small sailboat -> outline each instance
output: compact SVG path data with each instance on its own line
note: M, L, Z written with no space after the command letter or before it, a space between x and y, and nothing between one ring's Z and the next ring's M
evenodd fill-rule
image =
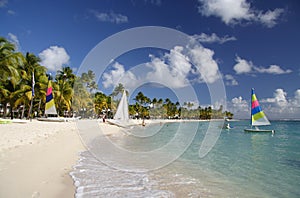
M267 129L259 129L258 126L262 126L271 125L268 119L265 114L262 110L260 106L256 96L254 92L254 90L252 87L251 94L251 119L250 123L251 127L252 128L244 129L245 132L268 132L275 133L275 130Z
M57 116L57 112L56 109L53 95L52 91L52 87L51 80L49 80L47 89L46 98L45 112L45 116L50 115L55 115ZM56 122L63 122L67 121L63 118L57 117L45 117L46 118L38 118L37 120L41 121Z
M127 99L126 92L124 89L122 97L117 108L116 114L114 116L113 120L108 120L106 121L110 124L117 125L117 126L125 128L130 126L129 119L128 103Z

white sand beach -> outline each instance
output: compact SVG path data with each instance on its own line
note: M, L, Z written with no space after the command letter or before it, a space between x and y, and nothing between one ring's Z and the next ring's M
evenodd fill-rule
M1 136L0 143L0 197L74 197L75 188L73 185L73 181L69 175L70 170L77 161L79 152L85 150L77 133L76 127L76 123L72 122L59 123L51 122L41 122L34 120L25 124L13 123L0 125L0 132Z

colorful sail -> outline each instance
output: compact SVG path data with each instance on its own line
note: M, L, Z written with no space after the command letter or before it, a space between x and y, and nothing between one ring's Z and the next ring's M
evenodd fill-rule
M254 126L270 125L270 123L265 114L262 110L260 106L258 101L254 92L254 89L252 89L251 96L251 125Z
M45 114L50 114L57 115L57 113L54 101L52 90L51 80L49 80L46 96L46 103L45 110Z

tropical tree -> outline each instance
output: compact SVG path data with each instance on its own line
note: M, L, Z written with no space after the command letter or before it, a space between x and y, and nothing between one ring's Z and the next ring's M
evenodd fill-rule
M15 52L15 46L4 38L0 36L0 92L0 102L5 105L4 106L4 112L3 116L6 116L6 110L7 104L9 104L11 116L11 119L13 119L13 109L15 106L15 102L18 96L18 93L16 93L21 78L20 65L22 65L24 61L24 56L19 52Z
M46 93L45 93L47 85L46 69L45 67L40 65L40 59L36 56L34 54L30 53L27 52L25 58L24 65L20 66L20 70L22 74L20 85L19 94L19 96L16 102L16 105L23 105L29 110L28 113L28 118L30 115L30 109L33 108L30 102L31 100L33 103L33 94L32 92L34 88L34 97L40 99L40 101L44 98L45 98ZM35 82L33 86L33 81Z
M83 77L76 77L74 83L74 94L72 100L72 107L75 112L78 112L86 115L85 113L87 110L94 109L93 100L93 98L91 94L87 89L85 81L81 78Z
M117 95L122 94L125 88L123 84L121 83L119 83L114 89L112 93L111 94L112 97L116 97Z
M72 99L74 92L73 87L68 82L63 79L61 80L59 80L54 83L53 84L53 91L55 102L57 109L59 115L64 115L64 113L66 110L69 114L71 110L72 100Z
M108 113L110 99L108 98L111 98L107 96L103 93L99 92L98 91L95 95L94 99L95 111L98 116L103 113L103 112Z
M138 93L134 99L136 102L136 110L140 117L141 116L144 120L144 118L149 116L148 105L151 101L150 98L149 98L142 93L143 92L138 92Z
M74 85L74 83L76 76L73 72L73 70L68 66L64 67L62 67L62 69L57 71L56 79L57 81L61 80L65 80L64 81L69 83L72 88Z

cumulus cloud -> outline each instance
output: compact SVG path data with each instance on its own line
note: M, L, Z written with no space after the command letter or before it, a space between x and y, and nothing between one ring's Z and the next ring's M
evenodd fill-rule
M251 61L248 61L237 56L235 60L237 63L235 64L233 68L237 74L249 73L252 72L253 64Z
M257 73L265 73L277 75L282 74L287 74L292 72L293 71L289 69L285 70L280 67L281 66L275 65L270 65L270 66L266 68L262 67L258 67L253 64L252 62L241 58L237 56L235 60L236 62L236 63L233 68L237 75L238 74Z
M215 16L220 18L226 25L240 23L244 21L248 22L258 22L270 28L276 25L278 19L284 11L283 9L277 8L273 11L269 10L265 12L256 9L252 7L250 3L247 2L247 0L198 0L200 4L199 8L199 12L204 16Z
M129 71L126 72L124 66L121 64L117 62L115 63L114 63L111 70L110 71L103 74L103 80L102 85L103 83L104 88L113 87L117 85L119 83L121 83L127 86L130 86L130 83L135 83L137 80L134 74Z
M182 88L188 86L190 82L197 81L209 83L213 83L220 78L218 71L218 66L216 62L213 58L214 52L198 44L193 43L190 45L185 47L181 46L176 46L169 51L171 52L163 54L160 58L153 55L148 55L151 59L149 63L145 63L145 69L141 72L136 73L132 73L129 71L125 71L124 67L118 63L113 64L113 69L103 74L103 86L106 88L112 86L122 78L122 81L126 81L123 85L129 86L128 84L136 85L140 82L140 78L142 81L155 82L171 88Z
M15 46L17 51L19 51L21 49L20 44L20 43L17 36L11 33L8 33L8 37L9 41L11 41Z
M192 36L191 35L192 39L196 39L198 42L203 43L218 43L222 44L226 42L238 40L236 38L231 36L225 35L224 37L220 37L214 33L213 33L210 35L203 33L202 33L199 35L196 34Z
M226 85L230 86L234 86L238 85L238 84L237 80L231 75L227 74L224 76L226 81Z
M300 89L296 90L293 97L288 97L288 94L283 89L279 88L280 89L276 89L274 93L272 98L261 99L261 103L262 103L266 106L265 111L267 111L272 117L279 118L300 118Z
M263 13L260 11L256 19L257 20L261 22L261 23L270 28L276 25L277 24L277 20L284 11L285 10L277 8L273 11L268 10L266 13Z
M97 18L96 19L102 22L109 22L119 24L124 23L128 23L128 17L124 15L118 13L112 12L114 11L106 12L101 12L94 10L90 10L90 13Z
M293 71L289 69L285 70L284 70L277 65L270 65L269 68L261 68L255 67L255 70L259 72L260 73L278 74L285 74L290 73Z
M232 98L232 100L228 102L227 106L228 110L234 114L236 118L240 118L238 119L244 118L248 118L250 116L249 109L249 102L248 102L240 96L238 97L236 97Z
M201 45L196 44L191 47L189 47L188 53L187 53L190 59L195 65L196 69L194 73L199 75L199 79L207 83L213 83L217 80L219 79L218 71L218 66L217 62L213 59L214 53L215 52L207 48L205 48Z
M41 65L43 65L48 68L49 71L53 71L55 72L60 69L61 69L64 64L68 64L70 58L66 51L63 47L53 46L48 47L50 48L43 50L40 54L39 52L39 56L41 60Z

